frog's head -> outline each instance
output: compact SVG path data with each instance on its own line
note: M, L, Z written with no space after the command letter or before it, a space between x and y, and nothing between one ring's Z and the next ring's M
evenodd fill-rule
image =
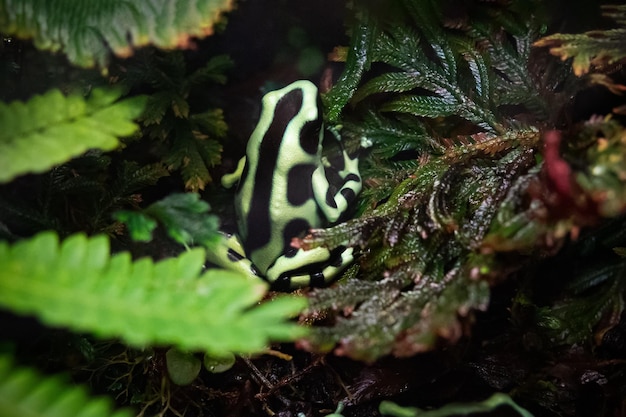
M278 150L279 146L297 147L310 154L316 154L320 146L320 133L322 122L320 116L320 103L317 88L314 84L306 80L302 80L293 83L281 89L266 94L263 99L263 110L269 112L261 117L271 117L271 121L268 125L261 146Z

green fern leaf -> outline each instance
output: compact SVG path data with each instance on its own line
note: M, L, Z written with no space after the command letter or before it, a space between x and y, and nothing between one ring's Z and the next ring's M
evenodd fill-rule
M405 71L414 71L425 58L422 50L421 37L413 28L404 26L396 26L388 28L386 32L381 30L379 37L375 39L375 43L372 47L372 61L380 62L384 62L401 69ZM410 51L412 55L406 55Z
M620 26L618 29L590 31L582 34L563 34L559 33L545 37L535 42L534 46L550 48L550 53L564 60L572 58L572 66L574 73L578 76L588 73L593 66L597 68L623 61L626 57L626 49L624 41L626 37L626 5L608 5L603 7L603 14L607 17L614 19Z
M152 234L158 224L156 220L143 214L125 210L122 210L114 213L113 217L120 222L126 224L132 239L136 241L144 242L148 242L152 240Z
M525 63L529 61L533 41L543 29L538 23L533 20L527 26L516 30L511 26L520 25L516 22L512 22L507 28L511 27L511 42L505 41L489 27L487 23L476 22L470 32L471 36L486 46L490 58L489 63L495 69L505 76L498 76L493 80L494 98L498 105L516 105L523 104L531 111L541 117L548 113L546 105L540 95L532 92L537 91L537 84L530 75Z
M194 132L184 131L178 132L178 136L174 140L169 155L166 156L165 162L170 170L180 170L184 180L186 189L193 192L197 192L204 189L205 185L211 182L212 178L208 168L215 165L221 161L221 153L222 147L217 141L208 139L202 134L198 132Z
M418 116L429 117L433 118L443 116L449 116L459 113L459 106L455 102L443 97L425 96L404 96L390 101L381 106L381 111L392 111L412 114Z
M218 232L218 218L208 214L209 204L200 199L200 195L193 193L179 194L173 194L151 205L140 212L121 211L115 214L117 219L127 224L134 239L141 241L150 241L152 232L157 224L157 220L164 225L168 233L174 240L183 245L192 244L210 245L219 241L221 236Z
M421 81L415 72L406 72L402 73L398 72L389 72L374 78L366 83L358 89L354 96L353 101L358 102L370 95L379 93L390 92L404 92L409 91L417 87L421 86Z
M190 119L208 135L215 138L225 138L227 133L227 125L224 119L224 115L222 109L212 109L205 112L191 115ZM216 153L218 157L222 149L218 149ZM214 163L220 163L221 158L220 158Z
M161 0L130 2L122 0L97 0L86 3L73 0L58 0L53 2L37 0L0 0L0 26L5 34L28 39L32 38L39 49L64 52L72 63L86 68L96 65L105 66L110 52L121 57L131 56L133 48L152 44L160 48L177 48L189 46L191 37L204 37L213 33L213 27L221 13L232 8L232 0L215 0L199 2L188 0Z
M498 8L498 12L487 13L493 7L487 6L484 14L488 19L471 17L459 27L450 26L446 20L445 6L434 0L400 0L392 2L381 14L377 7L378 3L360 3L355 6L357 16L352 30L357 34L363 16L375 15L370 23L375 30L375 37L361 39L366 43L362 49L367 51L367 66L359 72L350 67L349 80L340 79L328 96L350 89L352 95L351 104L371 110L393 112L392 117L412 115L417 122L434 123L432 134L447 137L468 128L455 129L459 116L487 133L503 134L509 121L501 114L512 111L506 105L526 105L530 111L540 112L545 109L535 81L529 75L528 61L532 41L541 30L535 19L520 21L519 11ZM347 61L357 61L357 51L349 49ZM364 73L370 65L378 65L374 73L365 78ZM351 88L367 78L355 91ZM338 114L342 109L332 109ZM415 96L424 95L424 99Z
M486 57L482 55L469 46L463 53L463 56L468 64L471 73L474 80L474 90L476 94L476 100L482 107L489 107L489 101L492 95L491 79Z
M132 198L132 194L137 192L144 188L155 184L161 178L169 174L163 165L158 163L152 164L145 164L141 165L133 161L124 161L118 171L118 177L112 184L108 199L113 202L117 202L122 198Z
M6 355L0 355L0 415L7 417L27 416L34 417L77 416L104 417L129 417L134 414L128 410L113 411L111 402L105 398L99 399L91 399L85 389L65 383L61 378L44 376L28 368L16 367L10 357Z
M132 120L140 115L144 105L144 97L136 97L119 101L120 91L105 89L95 89L87 99L77 95L64 96L57 90L52 90L43 95L34 97L27 102L0 103L0 164L3 168L0 172L0 182L7 182L22 174L43 172L80 154L91 148L110 150L118 146L118 137L127 136L136 131L137 126Z
M392 98L382 104L380 111L409 113L419 117L436 118L455 115L460 116L488 131L495 132L502 130L501 124L496 121L492 96L492 73L488 69L487 60L481 53L477 52L470 41L446 35L438 25L438 10L434 4L415 10L413 2L406 2L409 12L418 24L420 33L408 25L386 26L372 47L371 62L381 62L392 66L403 71L385 73L370 80L357 90L353 99L355 103L377 93L393 93ZM457 59L458 55L466 60L466 70L474 82L469 85L462 85ZM413 90L419 88L427 91L424 96L417 96ZM423 41L428 42L431 51L425 50ZM411 95L394 94L411 91Z
M233 64L228 57L222 55L211 58L204 66L187 75L187 63L182 51L166 52L141 53L137 60L141 65L131 66L125 79L127 84L133 88L142 88L147 83L156 90L149 96L147 108L141 119L145 127L144 132L148 137L164 142L159 147L162 161L170 171L179 171L185 183L186 190L194 192L201 190L212 181L210 169L221 162L222 145L217 141L226 137L227 128L222 109L207 108L206 104L202 104L203 111L199 113L195 110L197 100L189 98L205 89L210 82L224 83L225 79L224 70Z
M188 80L189 85L203 85L212 82L220 84L224 84L227 79L225 75L226 71L233 67L233 60L227 55L219 55L214 57L213 57L201 68L192 73L189 77Z
M145 110L141 116L141 120L145 126L155 125L159 125L163 119L168 109L170 109L173 101L173 93L168 90L155 93L149 96L147 101ZM154 129L151 131L162 132L160 129Z
M442 149L427 132L424 126L417 120L411 117L404 121L400 114L395 118L385 118L380 113L370 112L365 114L363 120L357 123L351 122L347 122L342 131L342 137L349 139L365 137L371 139L376 146L372 147L371 153L375 158L380 157L389 159L401 152L416 149L421 152L437 150L441 153Z
M372 46L378 35L378 25L367 10L362 10L358 17L358 20L353 27L353 32L349 51L346 62L346 67L336 85L327 94L321 95L326 107L325 117L331 121L336 121L339 117L341 112L344 107L352 97L365 71L369 69L370 64L372 60Z
M204 138L201 138L195 142L199 153L207 167L213 167L221 163L221 159L222 145L218 141Z
M93 333L102 337L119 338L134 346L173 344L184 350L203 350L215 355L234 353L248 353L263 350L271 340L285 341L306 335L306 329L285 321L303 309L307 303L304 298L289 296L279 297L268 303L257 304L265 294L267 285L259 280L249 280L236 273L212 269L200 275L205 258L203 249L193 249L180 256L155 263L147 258L132 262L128 252L109 256L109 240L103 236L88 238L83 235L74 235L60 243L55 233L44 232L29 240L21 241L11 246L5 242L0 243L0 306L21 314L34 314L45 323Z
M438 23L442 18L442 14L439 9L441 6L438 1L427 0L418 2L409 0L403 0L403 3L416 23L416 26L423 32L436 56L450 82L455 82L457 75L457 70L456 53L452 47L450 40L455 38L449 34L444 33ZM421 45L416 45L418 50Z

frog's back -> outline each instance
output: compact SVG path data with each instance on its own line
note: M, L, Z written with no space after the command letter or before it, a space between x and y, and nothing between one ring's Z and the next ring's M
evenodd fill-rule
M249 141L246 154L247 161L237 195L236 208L242 242L247 254L263 275L279 256L289 252L291 239L302 234L312 227L321 226L321 219L313 194L312 176L319 163L321 149L320 136L321 122L318 117L317 88L309 81L299 81L283 89L268 93L263 100L263 110L258 124Z

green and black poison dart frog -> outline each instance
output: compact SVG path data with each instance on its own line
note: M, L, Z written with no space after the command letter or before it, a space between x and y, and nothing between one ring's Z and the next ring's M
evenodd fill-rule
M333 250L320 247L305 251L291 247L292 238L303 236L310 228L318 228L337 221L361 189L361 179L358 168L358 158L351 158L340 144L342 156L332 163L321 154L325 130L322 125L317 89L313 83L301 80L263 96L260 119L247 144L246 155L240 162L236 173L225 175L221 182L227 187L239 180L235 201L239 241L234 237L228 240L228 248L212 255L209 260L223 266L241 270L264 278L276 289L284 290L307 286L321 286L330 282L353 261L353 249L342 246Z

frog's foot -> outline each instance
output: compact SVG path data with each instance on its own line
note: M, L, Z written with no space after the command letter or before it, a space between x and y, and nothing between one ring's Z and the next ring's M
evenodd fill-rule
M233 271L240 272L247 277L256 281L259 279L259 273L257 269L246 256L240 241L236 236L223 233L223 241L212 250L207 252L207 260L213 264Z
M308 286L317 287L323 287L333 282L347 266L351 264L354 258L353 249L340 246L332 250L320 247L305 251L301 249L294 249L294 251L280 257L267 271L266 278L274 290L291 290Z

